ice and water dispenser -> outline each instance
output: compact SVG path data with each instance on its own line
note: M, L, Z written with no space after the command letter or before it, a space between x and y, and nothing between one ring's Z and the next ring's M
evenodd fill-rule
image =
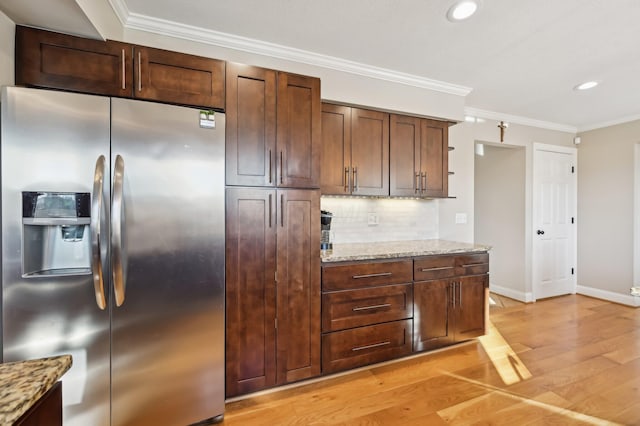
M91 274L90 216L91 204L90 193L46 192L22 192L22 270L24 278L47 276L78 275Z

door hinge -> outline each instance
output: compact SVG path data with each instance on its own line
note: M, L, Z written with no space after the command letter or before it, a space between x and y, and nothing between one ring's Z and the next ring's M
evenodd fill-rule
M571 223L574 224L575 222L575 218L573 217L571 217Z
M277 284L278 281L277 276L277 271L278 270L274 271L274 280Z
M574 275L575 273L575 268L571 268L571 275Z
M575 166L571 166L571 172L572 174L575 173Z
M275 329L279 328L278 327L278 321L276 317L274 323Z

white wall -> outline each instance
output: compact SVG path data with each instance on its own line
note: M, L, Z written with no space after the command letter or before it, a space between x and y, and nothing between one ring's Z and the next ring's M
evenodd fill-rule
M578 147L578 212L577 216L578 230L578 292L581 287L628 296L633 283L634 217L634 167L635 145L640 142L640 121L623 124L591 131L581 134L581 143Z
M525 147L501 146L483 144L484 155L475 155L475 181L474 226L475 240L491 246L490 264L491 290L518 300L526 301L525 244L526 227L525 196L526 183L525 176L526 164Z
M4 14L0 11L0 86L11 85L15 85L14 70L14 56L15 24Z

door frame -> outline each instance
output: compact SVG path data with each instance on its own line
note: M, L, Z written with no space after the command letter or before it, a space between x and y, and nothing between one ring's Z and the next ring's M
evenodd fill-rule
M532 197L531 212L532 216L529 230L531 238L532 263L531 267L532 287L533 301L536 301L540 292L538 285L538 276L539 266L538 251L536 246L537 241L533 236L537 229L536 218L536 201L538 198L537 186L539 178L537 174L537 152L543 151L561 154L568 154L572 156L575 171L572 175L573 185L573 198L570 209L575 220L571 245L572 253L571 260L574 266L575 273L572 275L571 294L575 294L577 290L577 279L578 275L577 266L577 225L578 221L577 212L577 176L578 172L577 161L577 148L571 147L538 143L533 143L532 170Z

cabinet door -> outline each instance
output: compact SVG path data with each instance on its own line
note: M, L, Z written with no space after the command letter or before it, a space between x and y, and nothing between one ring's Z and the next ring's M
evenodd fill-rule
M488 289L488 275L479 275L477 276L470 276L457 279L455 309L454 308L455 336L456 341L466 340L472 338L485 334L485 324L486 304Z
M143 99L208 108L224 109L225 62L219 60L158 49L136 46L134 54L134 74L135 78L134 97Z
M352 146L353 195L389 195L389 114L375 111L352 108L351 126Z
M239 188L228 188L226 204L226 393L228 397L263 389L276 384L276 289L275 285L276 249L275 190Z
M447 345L453 343L453 330L451 320L452 282L448 280L433 280L414 283L414 301L413 346L413 351L421 351L435 348Z
M320 375L320 206L320 190L278 190L277 245L277 315L278 319L277 340L277 383L285 383Z
M132 46L124 43L88 39L24 27L17 25L15 45L16 67L15 79L17 85L42 87L102 95L128 97L132 96Z
M429 120L422 120L422 138L420 161L421 166L423 195L429 197L448 197L448 123L439 121Z
M421 130L421 119L415 117L411 117L392 114L390 117L390 196L421 196L420 162Z
M338 195L351 194L351 182L349 172L349 168L351 164L351 108L343 106L322 103L322 146L321 169L321 190L322 194Z
M279 72L278 77L277 110L277 170L276 185L282 187L305 188L319 188L320 181L321 137L321 117L320 80L316 78Z
M228 62L226 76L226 185L275 186L276 166L276 71Z

